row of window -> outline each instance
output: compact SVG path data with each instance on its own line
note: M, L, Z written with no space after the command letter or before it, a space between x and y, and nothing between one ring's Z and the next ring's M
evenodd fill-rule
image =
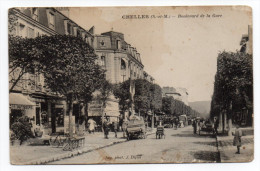
M74 29L74 27L73 24L66 21L63 22L67 22L65 24L66 29L64 30L66 30L66 34L71 35L73 35L73 33L74 30L74 35L74 36L81 37L87 42L87 38L88 38L86 34L84 35L82 34L81 36L81 31L77 28L75 28L75 30L72 29ZM52 11L48 10L47 10L48 26L53 30L55 30L55 15ZM38 8L33 8L31 9L32 13L32 18L37 21L39 21L39 12ZM30 37L29 35L28 37Z

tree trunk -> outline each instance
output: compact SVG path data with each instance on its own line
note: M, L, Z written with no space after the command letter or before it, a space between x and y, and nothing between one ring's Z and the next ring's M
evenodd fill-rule
M101 119L101 128L102 132L104 132L103 128L104 122L104 114L103 107L101 105L101 110L102 114Z
M231 116L228 120L228 136L232 136L232 118Z
M223 129L223 116L222 118L223 114L223 111L221 111L219 115L219 126L218 126L220 129ZM223 131L224 130L222 130L222 131Z
M227 120L227 114L225 109L223 112L223 119L224 117L223 122L223 135L225 133Z
M152 110L152 125L151 126L153 130L154 127L154 112Z
M69 104L69 134L70 140L73 136L73 126L72 128L73 125L72 120L73 108L73 104L72 100L70 100L68 106Z

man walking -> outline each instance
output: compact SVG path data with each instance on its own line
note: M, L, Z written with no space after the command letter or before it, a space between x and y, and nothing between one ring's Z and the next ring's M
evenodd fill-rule
M194 119L192 124L193 128L193 133L196 134L197 132L197 123L196 119Z

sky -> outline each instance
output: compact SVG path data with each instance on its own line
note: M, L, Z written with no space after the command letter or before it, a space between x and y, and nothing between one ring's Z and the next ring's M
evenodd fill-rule
M86 8L70 8L68 16L82 27L88 30L95 25L95 34L100 34L111 30L123 33L126 42L135 47L140 54L145 71L155 78L157 84L161 86L179 87L186 88L189 94L188 102L197 101L206 101L210 100L213 93L214 79L217 67L216 65L218 53L222 51L237 51L240 47L240 42L242 34L248 34L248 25L252 25L251 16L251 8L244 6L220 7L126 7ZM136 19L122 19L128 15L148 15L150 18ZM185 17L185 15L198 15L198 17ZM168 18L158 18L162 15L167 15ZM152 19L152 14L156 17ZM212 17L217 15L220 17Z

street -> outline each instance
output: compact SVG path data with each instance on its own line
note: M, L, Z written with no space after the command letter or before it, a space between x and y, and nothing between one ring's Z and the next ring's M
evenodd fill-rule
M193 128L190 126L183 128L179 128L176 130L169 128L165 129L166 139L156 139L155 134L150 135L145 139L138 139L125 142L108 147L97 150L77 156L70 158L53 162L47 164L82 164L123 163L185 163L208 162L220 162L219 154L217 150L216 142L216 138L210 135L193 135ZM111 133L109 137L111 137L115 134ZM107 141L105 138L103 141Z

